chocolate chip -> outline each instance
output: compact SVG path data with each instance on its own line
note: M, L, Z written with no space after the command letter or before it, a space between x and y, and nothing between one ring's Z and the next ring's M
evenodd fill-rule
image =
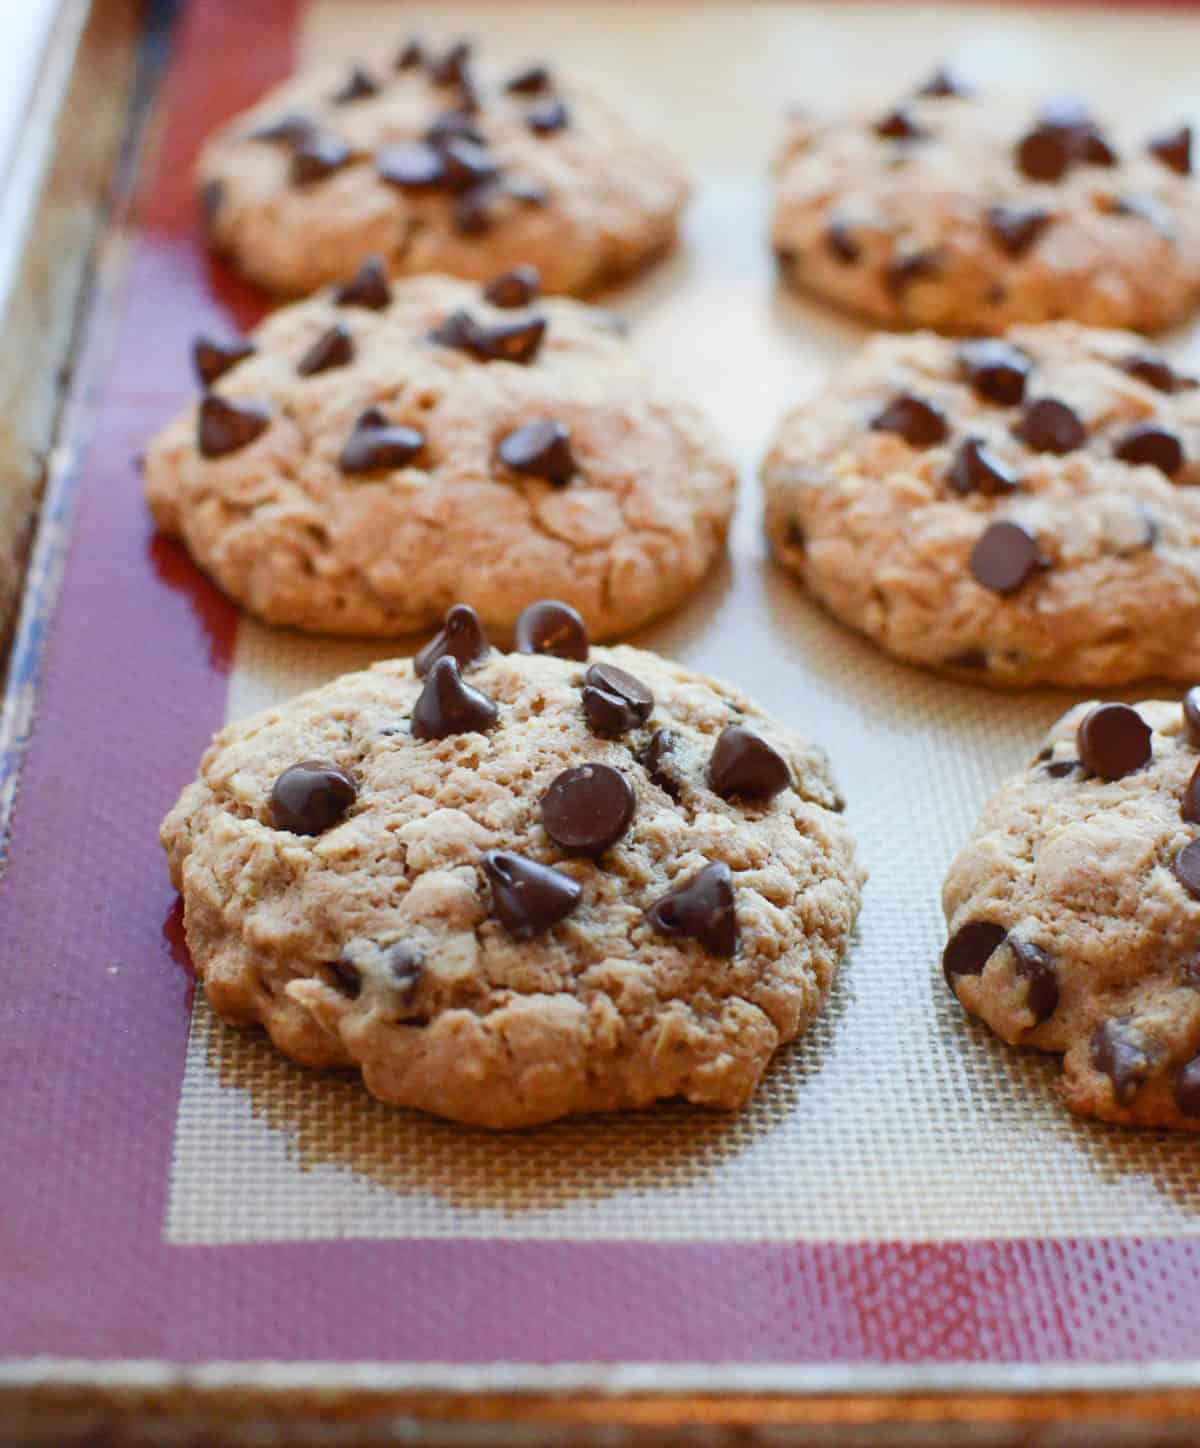
M949 426L945 415L935 406L912 394L903 393L896 396L871 422L872 429L898 434L914 448L927 448L943 441L949 436Z
M1175 1076L1174 1085L1174 1095L1177 1107L1183 1115L1191 1118L1200 1117L1200 1055L1197 1055L1180 1067Z
M957 930L949 940L943 952L942 962L944 977L953 992L957 978L964 975L979 975L993 954L1008 938L1008 929L994 922L977 920L968 922Z
M1192 174L1192 128L1188 125L1181 125L1176 129L1156 135L1147 143L1147 149L1153 156L1178 174L1186 176Z
M989 655L985 650L978 648L966 648L949 656L942 662L949 667L973 671L986 671L990 666Z
M360 970L346 958L340 958L327 966L330 983L340 993L351 999L356 999L361 995L362 979Z
M725 798L736 797L765 800L772 798L791 784L791 772L786 760L758 734L742 726L732 725L723 729L713 750L708 769L708 780L715 792Z
M198 411L197 443L200 453L207 458L218 458L237 451L255 441L270 425L270 416L266 407L250 402L234 402L210 393L202 399Z
M522 474L543 478L560 485L568 482L579 470L570 446L570 428L565 424L549 418L524 425L508 434L500 441L497 451L500 461L511 470Z
M290 147L296 147L302 144L317 132L316 123L310 117L298 112L290 112L272 122L266 124L251 132L248 139L269 143L278 143Z
M491 885L493 913L509 933L518 939L526 939L543 932L559 922L577 908L582 898L582 890L578 882L562 872L509 851L489 851L484 857L483 863Z
M1184 464L1184 454L1182 444L1175 434L1158 424L1148 422L1138 424L1129 429L1114 447L1114 455L1123 461L1133 464L1147 464L1156 467L1168 477L1173 477Z
M1090 1043L1091 1062L1094 1068L1110 1078L1117 1103L1122 1106L1129 1105L1152 1068L1152 1062L1141 1034L1127 1021L1114 1018L1104 1022L1095 1030Z
M1042 124L1037 126L1025 135L1017 145L1015 158L1018 169L1028 178L1042 182L1056 182L1062 179L1076 158L1073 134L1056 127Z
M596 856L609 848L626 833L634 816L636 800L629 782L619 770L605 764L587 763L563 771L553 781L541 799L541 816L543 827L554 842L569 853Z
M838 261L848 265L857 262L861 256L861 248L848 225L844 220L835 217L828 225L825 235L826 243L830 252Z
M392 296L386 269L380 256L371 256L364 261L355 275L335 291L334 300L338 305L355 306L377 311L385 309L391 302Z
M1046 563L1039 552L1036 538L1023 526L1010 520L1000 520L991 523L977 539L971 551L969 563L971 572L982 587L1006 596L1019 590Z
M724 957L732 957L737 950L738 936L732 878L729 866L723 862L712 862L666 895L647 910L646 918L654 928L668 935L681 935L695 939L710 953Z
M277 829L307 836L320 835L340 822L357 798L357 786L348 772L328 761L309 759L293 765L278 776L273 785L270 798L270 813L273 826Z
M948 482L959 494L967 495L976 491L990 497L1014 492L1020 486L1017 477L1003 462L988 451L981 438L972 437L965 440L958 449L947 475Z
M1184 821L1191 823L1200 823L1200 765L1198 765L1191 777L1185 789L1181 805L1181 816Z
M1053 960L1048 952L1033 943L1009 937L1009 943L1016 959L1017 973L1027 984L1027 1004L1038 1025L1053 1015L1059 1004L1060 990Z
M486 149L467 139L451 139L442 147L439 153L443 161L443 174L444 184L454 191L467 191L492 180L498 175L499 165Z
M378 152L376 158L376 171L382 180L403 189L428 189L441 187L446 181L446 162L441 150L425 142L405 142L385 147Z
M971 96L975 89L949 67L941 66L931 76L916 92L918 96L938 98Z
M543 341L547 324L545 318L540 316L517 322L484 326L476 322L465 311L457 311L430 334L430 340L441 345L465 351L482 361L503 360L519 364L528 364L535 359Z
M525 608L518 618L514 631L515 651L525 654L548 654L563 658L586 661L589 650L589 639L585 623L578 611L565 602L551 599L536 602Z
M965 342L958 348L957 361L979 399L1001 406L1014 406L1023 401L1027 380L1033 365L1028 356L1018 348L1006 342L995 339L981 339Z
M1192 748L1200 749L1200 686L1193 686L1187 692L1183 700L1182 709L1185 734L1187 741Z
M240 339L226 343L199 336L193 343L192 354L194 369L202 386L207 388L239 363L255 354L257 348L247 340Z
M929 132L916 121L911 111L906 106L900 106L882 117L874 126L875 133L883 138L899 140L915 140L928 138Z
M362 66L356 64L352 67L344 84L332 97L332 104L343 105L376 95L379 90L379 85Z
M417 429L389 423L379 408L369 408L361 414L339 457L339 468L345 474L358 475L392 470L406 466L425 446L425 436Z
M461 85L468 80L468 65L471 57L472 47L470 41L460 40L451 46L441 57L429 62L430 79L437 85Z
M1048 228L1054 219L1051 213L1041 208L1006 205L997 205L987 209L987 222L990 232L1007 254L1016 257L1025 254Z
M383 953L383 964L389 975L390 982L406 1002L411 1002L424 973L425 953L420 947L409 941L399 941L387 947Z
M504 309L522 308L537 300L541 293L541 276L538 268L531 265L519 265L493 279L483 290L484 298L494 306Z
M490 645L486 632L475 610L466 604L456 604L446 614L442 629L414 657L414 671L418 677L425 677L439 658L452 656L463 670L489 653Z
M675 731L664 728L656 731L652 737L643 757L642 762L652 780L677 803L681 797L686 778L678 751L680 737Z
M1131 354L1118 364L1125 372L1161 392L1172 395L1188 382L1179 376L1167 360L1159 354L1148 352Z
M349 364L354 358L354 348L351 334L342 324L336 323L314 341L297 364L297 373L301 376L309 376Z
M585 675L582 702L584 713L593 732L604 735L620 735L645 722L653 711L654 699L651 690L632 674L609 662L592 664Z
M397 55L394 65L395 70L401 72L423 67L426 63L425 50L417 38L410 38L403 46Z
M1107 780L1117 780L1143 767L1150 762L1152 755L1152 731L1135 709L1122 703L1107 703L1094 706L1078 724L1076 740L1080 761L1089 771Z
M890 262L885 270L884 279L885 286L894 297L900 299L913 282L935 275L941 267L941 253L930 250L918 250L898 253Z
M503 179L503 188L508 195L525 204L533 206L545 206L550 200L550 190L541 183L523 178L506 175Z
M506 91L517 94L533 94L548 88L551 79L549 69L544 65L533 65L514 74L503 86Z
M1062 455L1081 448L1086 442L1087 434L1083 423L1071 407L1053 397L1044 397L1026 405L1016 432L1033 451Z
M305 187L319 182L348 164L352 155L350 147L339 138L326 134L312 134L293 151L290 167L290 176L296 186Z
M1073 774L1079 766L1079 761L1074 758L1049 762L1045 766L1045 773L1052 778L1064 778Z
M458 234L466 236L481 235L489 229L493 218L492 209L497 193L495 183L487 181L458 194L455 199L453 213L454 228Z
M486 147L486 138L469 112L459 109L444 112L437 117L424 133L424 140L436 148L444 148L451 140L466 140L479 147Z
M432 664L422 691L413 708L411 730L413 737L420 740L439 739L464 733L485 732L497 722L498 710L492 700L462 680L458 659L446 653Z
M558 98L536 102L525 114L525 125L536 135L549 135L565 129L569 123L569 112L565 104Z
M1190 842L1176 857L1172 867L1177 880L1192 896L1200 898L1200 840Z
M198 193L198 198L203 226L208 233L212 233L224 201L225 191L224 184L218 180L211 180L202 184Z

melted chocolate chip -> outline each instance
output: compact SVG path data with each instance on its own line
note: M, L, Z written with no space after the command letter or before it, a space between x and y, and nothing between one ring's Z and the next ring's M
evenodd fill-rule
M974 671L985 671L990 667L989 656L984 649L970 647L961 650L947 657L943 662L948 667Z
M900 106L882 117L874 126L875 133L883 138L909 141L927 138L930 133L916 121L911 111L906 107Z
M200 453L207 458L219 458L239 450L255 441L270 426L270 415L266 408L251 402L235 402L209 393L201 400L197 416L197 443Z
M993 954L1009 936L1006 928L994 922L977 920L968 922L957 930L945 947L942 959L943 972L950 989L954 991L957 978L964 975L979 975Z
M1183 701L1182 708L1185 735L1188 743L1192 748L1200 749L1200 686L1194 686L1187 691Z
M1194 897L1200 898L1200 839L1189 843L1175 858L1172 869L1179 883Z
M1038 1025L1053 1015L1059 1004L1060 991L1053 959L1047 951L1032 943L1009 937L1009 943L1015 955L1018 975L1027 983L1027 1004Z
M786 760L758 734L742 726L732 725L722 731L714 748L708 767L708 780L715 792L725 798L737 797L764 800L772 798L791 784L791 772Z
M394 470L406 466L425 446L425 436L417 429L389 423L379 408L369 408L361 414L339 457L339 468L346 475L360 475Z
M356 306L371 310L383 310L390 304L392 297L386 269L380 256L367 257L353 277L339 287L334 294L334 300L339 305Z
M681 797L685 779L682 762L677 751L681 737L674 731L664 728L656 731L650 741L642 761L652 780L677 803Z
M269 143L276 143L291 147L298 147L316 133L317 127L311 118L299 112L290 112L250 133L249 139Z
M414 657L414 671L418 677L426 676L440 657L449 656L454 658L462 670L487 655L490 649L489 640L476 611L467 604L456 604L447 612L442 629Z
M1102 1023L1093 1034L1090 1045L1091 1062L1094 1068L1110 1078L1117 1103L1122 1106L1129 1105L1152 1068L1152 1062L1141 1034L1127 1021L1114 1018Z
M518 939L526 939L545 931L569 915L581 902L582 890L578 882L562 872L509 851L489 851L484 857L483 864L491 885L493 913L509 933Z
M855 263L861 258L861 248L848 224L843 220L836 217L830 221L825 234L826 245L831 254L840 262L847 265Z
M397 55L394 65L394 69L400 72L422 68L426 63L425 50L417 38L410 38L403 46Z
M900 299L913 282L936 275L941 266L941 253L930 250L918 250L897 253L885 268L884 284L894 297Z
M1033 451L1062 455L1081 448L1086 442L1087 434L1083 423L1071 407L1054 397L1044 397L1026 405L1016 432Z
M1017 477L1006 465L986 448L982 439L973 436L965 440L958 449L947 475L950 486L962 496L977 492L989 496L996 496L1013 492L1020 486Z
M949 426L945 415L935 406L914 395L904 393L893 398L871 423L872 429L898 434L914 448L927 448L943 441L949 436Z
M383 954L383 964L389 975L391 984L405 1003L411 1003L424 973L425 953L420 947L409 941L399 941L387 947Z
M273 826L277 829L307 836L317 836L340 822L357 798L357 787L348 772L328 761L310 759L293 765L278 776L272 788L270 799L270 813Z
M729 866L723 862L712 862L660 899L647 911L646 918L654 928L668 935L681 935L695 939L712 954L729 958L736 953L738 937L732 876Z
M241 362L256 353L256 346L244 339L223 343L201 336L193 342L192 354L194 369L202 386L207 388Z
M582 694L582 704L585 716L592 731L600 735L619 736L645 722L653 711L654 701L652 692L632 674L610 663L596 663L588 669Z
M494 306L504 309L522 308L539 299L541 292L541 276L538 268L531 265L519 265L493 279L483 290L484 298Z
M536 358L546 331L546 319L540 316L516 322L484 326L476 322L465 311L457 311L430 334L430 340L441 345L465 351L482 361L507 361L519 364L529 364Z
M1188 125L1182 125L1177 128L1157 135L1151 138L1147 145L1148 152L1178 174L1186 176L1192 174L1192 128Z
M532 603L520 615L514 628L514 640L516 651L524 654L549 654L563 658L586 661L589 650L589 638L583 619L576 609L564 602L550 599Z
M1007 254L1014 257L1025 255L1051 224L1054 218L1050 212L1036 207L1022 207L1011 205L995 205L987 211L987 221L990 232Z
M361 971L351 962L344 957L328 964L327 969L330 984L340 993L350 999L356 999L361 995L362 983Z
M536 102L525 114L525 123L529 130L537 135L543 136L553 134L566 128L569 124L569 111L562 100L556 98Z
M1181 816L1187 823L1200 823L1200 766L1199 764L1186 785L1181 805Z
M1009 520L999 520L988 525L972 547L969 563L971 572L980 585L1003 596L1014 593L1045 565L1034 536L1020 524Z
M301 376L309 376L349 364L354 358L354 347L351 333L339 322L330 328L314 341L297 364L297 373Z
M413 737L420 740L439 739L464 733L485 732L494 725L498 717L498 707L486 696L462 680L458 659L447 653L432 664L423 689L414 706L411 727Z
M1166 359L1159 354L1150 352L1139 352L1125 358L1118 364L1125 372L1161 392L1171 394L1180 390L1189 380L1181 378Z
M964 97L974 94L974 88L950 68L941 65L915 93L920 96L933 98Z
M1168 477L1172 477L1183 467L1184 453L1179 437L1159 424L1145 421L1129 429L1117 443L1114 449L1114 455L1123 461L1133 464L1147 464L1156 467Z
M1018 348L1006 342L995 339L979 339L963 343L958 349L957 358L961 370L981 400L1001 406L1014 406L1022 402L1032 365L1028 356Z
M1094 706L1078 724L1076 740L1080 760L1089 771L1107 780L1119 779L1143 767L1150 762L1152 755L1152 730L1133 707L1119 703L1107 703Z
M334 105L344 105L376 95L379 90L379 85L361 65L353 65L343 86L331 98Z
M599 855L614 844L625 834L634 817L636 800L629 782L619 770L604 764L589 763L564 770L552 782L541 800L541 823L552 840L570 854Z
M404 142L385 147L376 155L376 171L382 180L403 189L428 189L439 188L446 184L447 163L441 150L425 142Z
M461 40L453 44L440 58L429 60L428 65L431 80L437 85L462 85L468 81L468 66L471 56L472 47L469 41Z
M305 187L320 182L349 163L352 153L350 147L339 138L326 134L313 133L295 148L292 155L290 166L290 178L297 187Z
M544 65L532 65L516 73L508 79L504 87L506 91L516 94L535 94L549 87L551 81L550 70Z
M1183 1115L1192 1118L1200 1117L1200 1054L1182 1065L1176 1073L1174 1081L1174 1095L1177 1107Z
M500 461L514 472L546 479L557 484L566 484L579 470L570 446L570 429L566 424L550 419L544 419L523 426L508 434L500 441L497 451Z

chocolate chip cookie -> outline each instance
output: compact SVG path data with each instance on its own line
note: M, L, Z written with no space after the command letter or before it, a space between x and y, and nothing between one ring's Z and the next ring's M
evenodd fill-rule
M416 659L380 663L222 731L163 825L162 838L184 903L187 944L212 1006L230 1024L263 1024L280 1050L310 1067L358 1066L370 1091L387 1101L490 1127L526 1126L571 1113L637 1108L671 1096L729 1109L747 1101L776 1047L803 1032L821 1008L857 917L862 876L825 756L733 689L635 648L592 649L579 615L560 600L541 600L521 617L513 654L491 648L477 613L458 605Z
M345 69L315 71L294 77L211 138L199 161L198 182L204 223L211 243L249 277L274 291L304 295L348 273L370 255L380 255L393 275L437 271L479 281L520 262L538 265L547 291L580 294L636 271L672 247L689 189L687 172L672 152L593 89L543 64L503 73L479 60L465 41L438 50L412 41Z
M1058 323L1012 329L1005 337L955 341L928 334L874 337L819 396L786 417L764 466L768 530L775 555L831 611L900 658L993 685L1104 685L1156 676L1188 680L1200 676L1200 394L1196 379L1134 335Z
M1067 319L1103 327L1161 328L1189 313L1200 298L1200 190L1194 172L1192 130L1185 124L1146 134L1110 126L1077 100L1062 97L1039 105L981 92L943 70L890 108L874 106L850 116L822 120L803 115L792 121L777 165L772 240L786 281L890 327L928 327L947 332L1001 332L1013 323Z
M155 518L236 601L268 622L324 633L388 636L430 628L458 598L475 606L487 625L506 635L527 604L550 593L578 607L596 638L624 633L675 606L693 589L722 550L736 492L735 470L697 410L667 395L648 375L607 313L564 299L541 299L537 271L526 266L501 275L484 288L440 276L389 281L379 260L369 261L348 283L276 312L249 338L197 338L194 354L203 396L149 445L145 488Z
M950 867L942 897L950 934L942 962L947 982L965 1009L983 1018L1006 1042L1063 1054L1062 1097L1073 1112L1123 1124L1200 1130L1200 689L1192 688L1183 702L1087 703L1074 708L1054 725L1029 769L1005 784L987 805L972 838Z

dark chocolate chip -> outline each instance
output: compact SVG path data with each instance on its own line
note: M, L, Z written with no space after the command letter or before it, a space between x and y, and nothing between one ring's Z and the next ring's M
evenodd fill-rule
M461 670L485 656L490 651L490 644L485 630L475 610L466 604L456 604L446 614L442 628L414 657L414 671L418 677L425 677L440 657L451 656L456 660Z
M201 335L193 343L192 354L194 369L202 386L207 388L242 361L255 354L257 348L251 343L243 339L227 342L214 341Z
M830 221L825 234L826 244L831 254L840 262L847 265L857 262L861 256L861 248L848 224L844 220L835 217Z
M198 194L202 223L206 231L211 233L214 228L224 200L225 192L224 184L218 180L210 180L201 185Z
M270 414L266 408L252 402L235 402L209 393L202 399L198 411L197 442L200 453L206 458L218 458L237 451L255 441L270 426Z
M1039 124L1024 136L1017 145L1015 159L1018 169L1028 178L1041 182L1056 182L1061 180L1077 157L1073 133L1052 125Z
M430 340L441 345L465 351L482 361L503 360L527 365L535 359L545 335L546 319L540 316L517 322L484 326L478 323L464 311L456 311L430 334Z
M586 661L589 650L589 639L585 623L578 611L566 602L550 599L536 602L525 608L518 618L514 631L515 651L525 654L548 654L563 658Z
M490 228L493 218L493 204L497 195L497 188L493 181L486 181L456 195L453 210L453 223L457 233L466 236L482 235Z
M1174 1095L1177 1107L1183 1115L1191 1118L1200 1117L1200 1054L1182 1065L1176 1073L1174 1083Z
M1010 520L999 520L989 524L976 541L971 551L969 563L971 572L982 587L1006 596L1019 590L1046 563L1039 551L1036 538L1023 526Z
M279 775L272 788L270 799L271 820L275 828L306 836L319 835L340 822L357 798L357 787L349 773L332 762L310 759L295 764Z
M377 408L370 408L361 414L339 458L340 471L351 476L392 470L406 466L425 446L425 438L421 432L413 428L389 423L383 413Z
M470 112L459 109L444 112L435 118L424 134L424 140L436 148L443 148L453 140L465 140L479 147L486 147L486 139Z
M571 430L566 424L550 419L543 419L522 426L501 439L497 451L500 461L508 468L521 474L543 478L560 485L568 482L579 470L570 445Z
M1066 759L1049 762L1045 766L1045 773L1052 778L1064 778L1073 774L1079 766L1079 761L1075 759Z
M964 441L957 450L947 476L950 485L960 494L965 495L975 492L990 496L996 496L1013 492L1020 486L1017 477L1005 464L987 449L982 439L972 436Z
M1140 352L1128 356L1118 364L1125 372L1161 392L1172 395L1189 381L1180 377L1168 361L1158 353Z
M729 866L723 862L712 862L666 895L647 910L647 919L654 928L668 935L681 935L695 939L713 955L732 957L737 950L738 936L732 876Z
M385 309L391 302L392 296L386 269L381 258L375 255L366 259L352 278L335 290L334 299L338 305L355 306L377 311Z
M1181 816L1184 821L1191 823L1200 823L1200 764L1191 776L1185 789L1181 806Z
M1035 944L1009 936L1009 943L1014 953L1018 975L1025 980L1027 987L1027 1004L1038 1025L1053 1015L1059 1004L1060 993L1056 969L1051 954Z
M424 972L425 954L420 947L409 941L400 941L392 944L383 952L383 964L389 975L392 986L409 1004L415 994Z
M504 309L522 308L537 300L541 293L541 276L537 267L530 265L519 265L493 279L483 290L483 297L494 306Z
M977 395L981 400L1001 406L1013 406L1022 402L1032 364L1027 354L1009 343L996 339L980 339L966 342L959 347L957 357L961 369Z
M354 358L354 347L351 334L342 324L336 323L314 341L297 364L297 373L301 376L309 376L349 364Z
M884 278L885 286L894 297L900 299L912 283L935 275L940 268L942 259L939 252L931 250L918 250L897 253L886 267Z
M987 210L987 222L990 231L1005 252L1014 257L1023 255L1031 248L1054 220L1052 213L1040 208L1009 205L996 205Z
M250 133L249 139L270 143L277 143L290 147L296 147L302 144L317 132L316 123L310 117L298 112L290 112Z
M562 100L555 98L540 101L531 106L525 113L525 124L535 135L549 135L565 129L569 124L570 117L568 109Z
M1194 686L1187 691L1183 701L1182 708L1185 733L1188 742L1193 748L1200 749L1200 686Z
M1086 769L1107 780L1117 780L1143 767L1150 762L1152 755L1152 731L1135 709L1123 703L1106 703L1093 706L1078 724L1076 740L1079 758Z
M974 94L974 88L948 66L940 66L916 92L918 96L935 98L958 97L966 97Z
M331 98L334 105L343 105L376 95L379 90L379 85L369 73L360 65L355 64L351 69L344 84Z
M930 133L917 122L910 109L904 106L899 106L881 118L874 126L875 133L884 138L898 140L916 140L926 138Z
M339 138L328 134L312 134L293 151L290 166L290 176L296 186L305 187L319 182L348 164L352 155L350 147Z
M1192 896L1200 898L1200 839L1188 844L1176 857L1173 864L1173 872L1180 883Z
M489 851L484 857L483 863L491 885L493 913L509 933L518 939L527 939L552 927L576 909L582 898L581 885L565 873L508 851Z
M616 843L626 832L634 817L636 800L628 779L618 770L606 764L587 763L563 771L553 781L541 799L541 817L543 826L553 841L570 854L599 855Z
M742 726L732 725L722 730L715 745L708 767L708 780L715 792L725 798L737 797L764 800L772 798L791 784L791 772L786 760L757 733Z
M356 999L360 996L362 987L362 974L355 965L343 957L329 964L327 968L331 986L350 999Z
M411 728L413 737L420 740L439 739L464 733L485 732L497 722L498 710L492 700L462 680L458 659L447 653L433 663L413 710Z
M926 448L942 442L948 437L950 429L945 415L935 406L912 394L902 393L893 398L871 422L872 429L898 434L913 447Z
M969 647L961 650L947 657L944 661L945 665L949 667L973 671L987 671L990 666L989 655L985 649Z
M645 722L654 708L653 693L634 675L610 663L592 664L586 673L582 695L584 713L593 732L606 735L620 735Z
M1153 156L1178 174L1186 176L1192 174L1192 129L1190 125L1182 125L1177 128L1154 136L1147 144L1147 149Z
M967 922L949 940L944 950L942 960L943 972L950 989L954 991L956 981L959 976L980 974L993 954L1008 937L1007 928L993 922L976 920Z
M1062 455L1081 448L1086 442L1087 434L1083 423L1071 407L1054 397L1043 397L1026 405L1020 422L1015 431L1033 451Z
M491 181L498 175L499 165L486 149L467 139L457 138L447 141L441 148L439 153L443 161L444 184L454 191L469 191L483 183Z
M685 781L685 776L678 752L681 737L674 731L664 728L656 731L650 741L642 761L651 779L675 801L680 799Z
M518 94L535 94L547 88L551 80L549 69L544 65L532 65L518 72L508 79L504 87L507 92Z
M393 67L397 71L405 71L422 68L426 63L426 54L420 41L415 38L409 38L398 53Z
M463 85L468 79L468 69L472 48L471 43L465 40L460 40L454 44L440 57L429 62L430 79L437 85Z
M403 189L428 189L441 187L446 181L446 161L441 150L425 142L406 142L388 146L380 150L376 157L376 169L380 179Z
M1185 459L1182 444L1176 435L1159 424L1145 421L1129 429L1117 443L1114 449L1115 457L1132 464L1147 464L1156 467L1168 477L1173 477L1182 467Z
M1104 1022L1095 1030L1090 1043L1091 1062L1094 1068L1110 1078L1117 1103L1122 1106L1129 1105L1153 1066L1143 1038L1128 1021L1114 1018Z

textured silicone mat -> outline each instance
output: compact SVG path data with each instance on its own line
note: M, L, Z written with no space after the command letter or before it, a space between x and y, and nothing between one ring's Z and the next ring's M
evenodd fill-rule
M42 669L39 719L25 763L0 905L4 989L0 999L0 1159L6 1160L0 1247L12 1292L0 1319L0 1355L480 1362L1101 1362L1200 1357L1191 1287L1200 1258L1200 1143L1079 1125L1052 1101L1053 1062L1009 1051L964 1019L939 983L939 877L994 780L1024 760L1070 695L999 696L894 666L814 610L762 556L753 473L774 419L859 339L858 330L775 290L763 242L765 162L783 105L895 91L942 57L958 58L990 83L1080 87L1156 117L1189 109L1192 20L1023 10L705 5L440 6L204 0L189 7L167 94L164 145L145 198L95 440L81 480L71 557ZM635 339L661 372L708 407L743 463L746 483L731 561L676 618L639 640L742 684L830 747L871 874L858 941L820 1028L778 1061L751 1109L731 1119L673 1106L625 1120L599 1119L495 1138L378 1106L347 1078L314 1076L282 1062L260 1038L223 1029L192 999L155 829L218 724L385 651L314 643L242 624L174 547L151 537L131 457L188 393L186 343L198 328L252 320L255 303L196 248L187 171L200 134L288 67L293 39L304 54L383 56L409 27L435 22L440 33L474 30L507 54L552 53L650 101L689 153L702 182L682 255L614 301L635 320Z

